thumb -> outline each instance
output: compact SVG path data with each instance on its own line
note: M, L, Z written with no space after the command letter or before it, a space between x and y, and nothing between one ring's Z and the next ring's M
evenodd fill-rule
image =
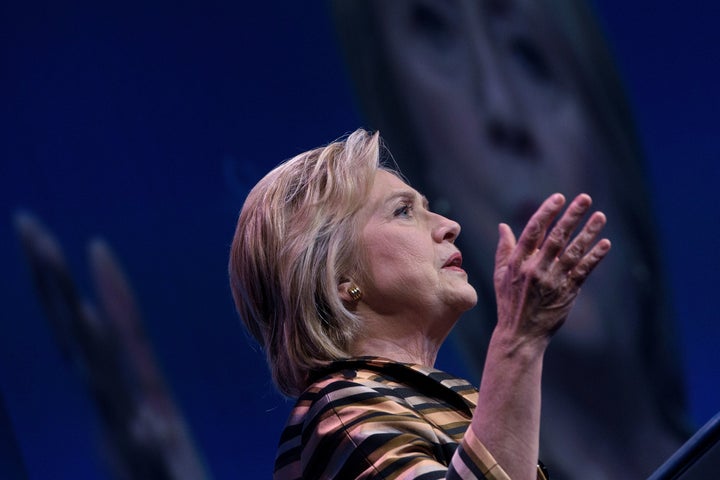
M516 239L510 227L504 223L500 223L498 227L499 238L496 251L495 262L495 269L497 270L508 265L510 257L516 245Z

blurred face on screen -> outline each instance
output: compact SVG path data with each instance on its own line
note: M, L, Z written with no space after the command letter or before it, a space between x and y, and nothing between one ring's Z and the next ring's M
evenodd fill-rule
M487 230L470 233L468 237L487 240L494 245L498 220L509 221L516 230L525 222L534 208L551 192L561 191L570 197L583 189L595 194L589 186L602 151L582 105L571 68L566 61L563 44L547 26L543 12L531 1L416 1L390 2L383 8L382 31L389 38L387 42L399 91L405 100L410 121L428 161L422 176L425 188L440 194L440 201L456 215L463 214L466 228Z
M508 222L518 234L534 210L550 194L559 190L570 198L583 191L592 194L596 204L612 217L606 173L603 167L608 157L593 114L583 96L581 75L574 63L571 41L561 37L551 9L534 0L446 0L442 1L408 0L378 3L375 13L387 60L387 79L392 83L413 135L394 140L414 143L422 159L405 158L402 166L428 195L438 212L458 219L465 228L465 245L476 252L468 261L484 276L471 282L490 278L499 222ZM601 318L612 313L603 311L597 296L587 291L575 307L577 321L566 329L565 337L573 336L576 347L603 339ZM623 283L611 278L612 266L600 271L590 289L618 288L618 301L630 314L634 301L619 298L630 290L619 286ZM612 263L625 262L621 247L614 252ZM610 236L622 242L611 221Z
M665 347L663 319L654 314L664 306L655 299L655 271L652 224L641 220L650 216L641 177L639 154L619 83L600 34L581 0L335 0L337 16L346 28L343 39L349 48L348 59L370 120L379 127L412 185L426 193L435 211L464 225L458 244L466 253L462 263L479 295L478 305L456 326L461 333L456 338L479 374L483 361L476 362L480 337L491 333L476 326L493 314L492 268L499 222L508 222L518 235L534 208L550 194L559 190L569 198L586 191L609 219L606 233L613 243L613 251L587 284L573 309L572 318L556 337L545 361L543 405L547 457L564 464L567 479L587 475L586 465L598 459L582 458L588 450L587 432L605 431L607 443L616 446L629 437L625 428L628 424L654 442L656 452L672 452L656 434L665 419L645 407L655 378ZM609 451L604 454L609 479L614 467L627 474ZM590 371L594 379L592 392L583 387ZM635 451L648 452L646 443ZM342 10L350 2L357 8ZM618 453L634 450L620 447Z

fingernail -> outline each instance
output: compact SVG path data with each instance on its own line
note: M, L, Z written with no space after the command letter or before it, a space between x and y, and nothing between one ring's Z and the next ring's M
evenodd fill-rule
M592 200L590 196L586 194L582 194L578 196L578 197L580 205L584 207L588 207L592 204Z
M552 201L555 205L559 205L563 202L563 198L562 194L557 193L552 196Z

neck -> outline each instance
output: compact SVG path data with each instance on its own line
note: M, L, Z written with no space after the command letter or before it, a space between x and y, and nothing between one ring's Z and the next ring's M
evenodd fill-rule
M362 303L356 313L362 320L362 327L351 344L349 353L358 356L376 356L403 363L409 363L434 367L439 349L462 313L448 310L435 312L418 310L410 311L406 309L396 312L387 311L379 313Z
M355 356L376 356L403 363L407 363L418 364L433 367L435 363L437 355L441 342L418 336L418 338L408 338L398 337L388 338L365 335L355 341L351 353Z

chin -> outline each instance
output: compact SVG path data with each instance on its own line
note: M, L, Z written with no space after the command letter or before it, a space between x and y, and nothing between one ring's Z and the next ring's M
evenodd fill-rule
M462 290L455 299L457 307L460 312L464 312L470 310L477 304L478 298L476 290L471 286L467 283L467 287Z

